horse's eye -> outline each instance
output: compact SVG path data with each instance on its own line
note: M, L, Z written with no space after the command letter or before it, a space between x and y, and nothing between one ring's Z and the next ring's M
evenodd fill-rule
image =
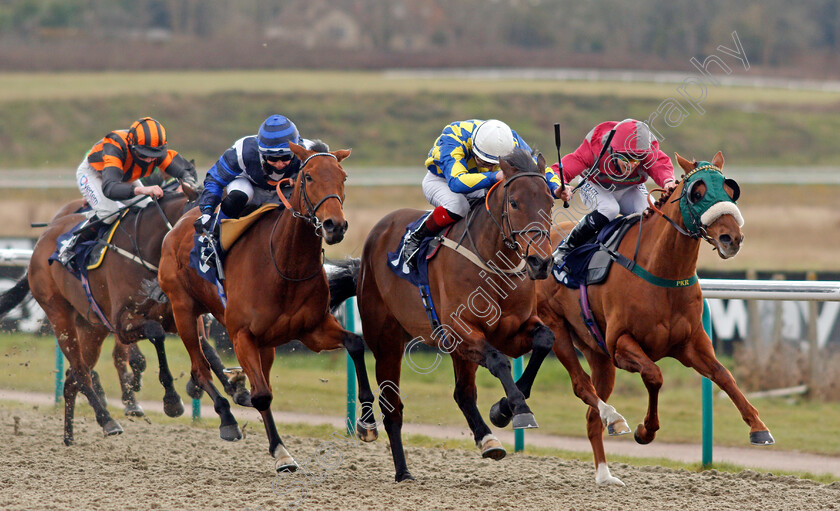
M512 199L510 199L509 202L512 208L514 209L518 209L518 204L516 200Z
M702 198L702 194L698 191L693 191L690 198L691 198L691 202L695 203L701 200Z
M312 182L313 180L311 174L305 174L305 178L307 182Z

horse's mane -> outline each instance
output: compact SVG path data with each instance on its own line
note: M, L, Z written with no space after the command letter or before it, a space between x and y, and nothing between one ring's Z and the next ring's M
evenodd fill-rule
M516 172L539 172L536 164L530 152L518 147L509 154L501 158L504 160L515 169Z
M662 194L657 201L654 202L654 206L661 209L661 208L671 196L677 188L676 186L672 191ZM647 207L643 213L643 218L646 219L650 217L653 213L653 209ZM679 185L685 178L687 174L683 173L681 179L675 180L675 185ZM692 161L692 165L693 163L696 167L696 161Z
M310 150L317 152L329 152L329 147L326 143L319 139L314 139L312 146Z

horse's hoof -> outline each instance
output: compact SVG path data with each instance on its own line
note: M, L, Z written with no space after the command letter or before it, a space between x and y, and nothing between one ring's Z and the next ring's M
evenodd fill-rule
M506 451L499 440L494 435L490 434L485 436L480 443L479 447L482 451L482 458L489 458L497 461L503 459L506 455Z
M165 413L169 417L180 417L185 411L183 402L180 397L176 394L170 396L164 396L163 402L164 404L163 408Z
M125 416L130 417L141 417L145 415L144 411L140 405L136 403L132 403L125 406L125 411L124 409Z
M376 423L365 423L358 419L356 426L356 431L358 438L364 442L369 443L374 441L378 438L378 434L377 427Z
M514 430L523 429L531 429L539 427L533 413L522 413L514 415L512 421Z
M69 437L65 437L64 440L64 445L69 447L70 446L75 445L75 441L72 437L68 438Z
M639 424L634 432L634 437L635 441L639 444L644 445L648 444L654 439L655 435L648 439L644 438L642 435L644 428L643 424Z
M292 473L297 471L299 467L294 459L290 456L288 457L277 461L275 468L277 473Z
M234 392L233 399L236 404L240 406L247 407L253 407L251 400L250 392L246 389L240 389Z
M625 484L618 478L611 475L608 465L604 462L597 465L596 474L596 484L600 486L625 486Z
M187 381L185 389L188 396L194 399L200 399L204 392L200 387L193 382L192 377Z
M750 442L752 445L763 446L773 445L775 441L770 432L766 430L762 431L758 431L750 433Z
M489 415L492 424L493 424L497 427L502 428L506 427L511 421L512 415L508 411L507 413L502 410L501 404L501 400L491 407Z
M224 425L220 426L220 438L226 441L233 442L243 439L242 433L237 423L229 425Z
M106 436L118 435L123 433L123 429L119 423L115 419L111 419L103 426L103 430Z
M395 481L398 482L409 481L413 481L416 479L407 471L406 471L402 473L397 473L395 476Z
M631 432L631 429L625 420L621 419L607 426L607 429L609 436L618 436L628 434Z

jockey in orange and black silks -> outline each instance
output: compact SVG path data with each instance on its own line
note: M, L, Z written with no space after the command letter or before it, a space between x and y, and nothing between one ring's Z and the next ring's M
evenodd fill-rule
M579 185L584 205L592 211L583 218L559 245L556 255L563 256L581 244L592 238L607 224L620 214L625 215L641 212L646 209L648 192L645 183L649 177L659 186L670 192L676 187L673 165L669 157L659 149L659 144L645 123L632 119L626 119L620 122L610 121L601 123L591 130L577 149L562 158L562 166L566 183L579 176L585 181ZM571 200L572 189L567 188L559 195L562 200ZM556 162L551 168L557 173L559 166Z
M142 200L135 205L142 208L151 203L150 197L163 197L163 191L160 186L144 186L140 179L148 176L157 168L167 175L179 179L194 187L198 184L195 166L174 150L168 149L165 129L159 122L149 117L136 120L127 130L116 130L109 133L93 146L79 165L76 172L77 184L81 193L94 212L87 224L90 228L83 230L62 249L59 259L64 264L72 258L74 245L94 238L99 223L112 224L117 218L116 212L125 205L121 202L136 196L147 196L147 200Z

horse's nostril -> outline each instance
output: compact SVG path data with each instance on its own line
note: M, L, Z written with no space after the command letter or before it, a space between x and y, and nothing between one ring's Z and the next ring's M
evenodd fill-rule
M335 223L331 219L327 219L323 222L323 226L326 231L333 231L335 227Z
M719 237L719 241L722 243L727 244L731 244L732 240L731 236L727 234L724 234Z

